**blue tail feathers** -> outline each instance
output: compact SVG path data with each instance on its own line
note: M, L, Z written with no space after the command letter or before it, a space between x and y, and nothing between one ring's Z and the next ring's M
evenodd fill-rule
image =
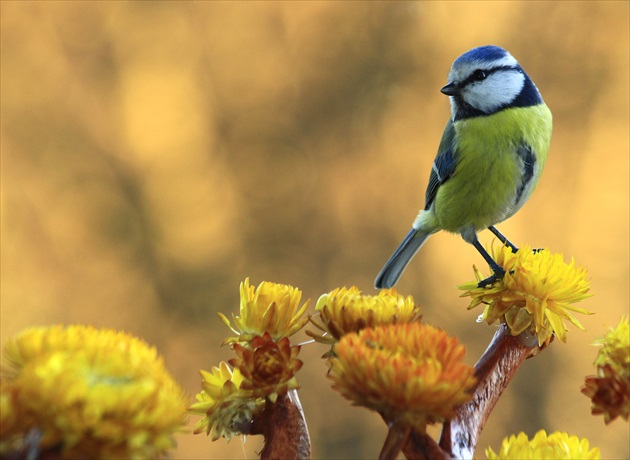
M411 260L426 240L430 234L420 230L412 229L407 235L403 241L386 263L376 278L375 283L375 288L379 289L390 288L395 285Z

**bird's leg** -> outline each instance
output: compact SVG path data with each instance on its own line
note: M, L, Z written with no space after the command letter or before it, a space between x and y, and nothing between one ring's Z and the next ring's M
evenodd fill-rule
M503 244L509 246L513 253L516 253L519 249L504 236L496 227L492 226L488 227L488 228ZM532 249L533 253L535 254L543 250L543 248L536 248Z
M478 251L486 261L494 273L489 277L480 281L477 287L482 288L491 284L495 282L494 281L502 279L505 275L505 270L499 265L493 259L490 255L483 247L479 242L475 234L471 242L471 243Z
M505 237L496 227L492 226L488 227L488 228L503 244L509 246L513 253L515 253L518 251L518 248Z

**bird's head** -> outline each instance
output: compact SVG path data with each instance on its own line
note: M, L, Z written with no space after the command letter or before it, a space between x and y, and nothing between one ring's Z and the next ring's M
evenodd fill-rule
M508 107L533 105L543 102L539 92L517 61L509 52L497 46L488 45L472 49L459 57L454 61L448 77L449 83L441 89L442 93L450 96L453 116L454 119L468 118L476 116L490 115Z

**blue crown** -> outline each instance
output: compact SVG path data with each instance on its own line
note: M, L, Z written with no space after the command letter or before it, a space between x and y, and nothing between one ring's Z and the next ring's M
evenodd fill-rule
M488 45L475 48L463 54L455 60L454 64L460 64L466 62L490 62L501 59L508 55L507 51L500 47L491 45Z

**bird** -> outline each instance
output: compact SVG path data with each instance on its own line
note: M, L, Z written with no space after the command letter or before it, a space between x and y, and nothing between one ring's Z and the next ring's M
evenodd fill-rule
M460 235L464 241L473 245L489 265L493 275L478 282L479 288L490 285L504 276L505 272L478 241L478 232L488 229L515 253L518 249L494 226L514 215L527 201L537 185L549 152L552 129L552 114L534 83L514 57L503 48L491 44L474 48L459 56L453 63L448 76L448 82L440 91L450 98L451 114L444 130L430 174L425 196L425 205L413 222L412 228L376 277L374 285L378 289L391 288L396 284L407 266L429 236L441 230Z

